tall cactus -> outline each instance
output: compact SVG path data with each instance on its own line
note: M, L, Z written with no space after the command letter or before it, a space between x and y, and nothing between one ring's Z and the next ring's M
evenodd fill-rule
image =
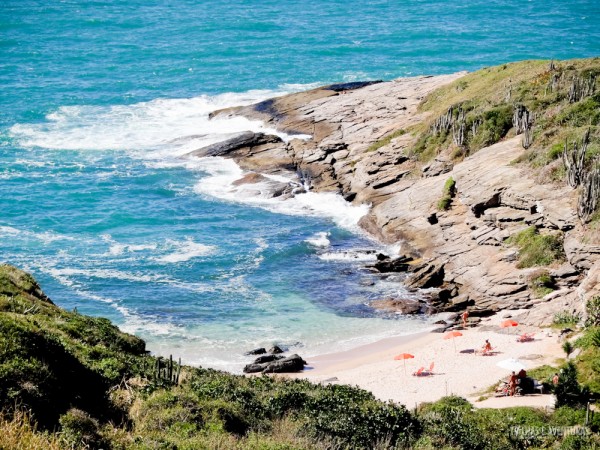
M563 153L563 159L566 169L568 185L574 188L580 185L583 181L585 156L589 142L590 129L588 129L579 145L576 140L573 144L573 150L569 151L568 142L565 142Z

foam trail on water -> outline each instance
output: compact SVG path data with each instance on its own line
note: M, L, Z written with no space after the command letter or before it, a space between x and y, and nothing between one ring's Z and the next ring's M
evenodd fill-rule
M329 232L320 232L309 238L304 241L315 247L321 248L325 248L330 246L330 242L329 238L330 234Z
M46 116L46 121L42 123L14 124L9 130L9 134L22 146L28 148L38 147L59 150L125 150L142 157L158 158L180 156L191 151L226 139L244 131L262 132L277 135L288 140L288 135L267 127L261 121L252 121L243 117L209 119L210 113L223 108L252 104L270 98L286 94L286 91L255 90L240 94L228 93L215 96L204 95L185 99L157 99L130 105L96 106L64 106Z
M329 218L341 227L359 233L358 221L369 211L369 205L356 206L349 203L338 194L309 192L298 194L283 201L277 197L272 197L272 188L268 182L237 185L232 184L244 176L244 171L232 160L219 157L196 158L197 170L210 174L195 185L195 192L224 200L256 206L278 213ZM280 176L269 178L279 182L288 182L294 184L294 180Z
M319 258L326 261L351 262L373 262L377 260L376 252L369 251L371 252L362 251L346 251L342 252L330 252L319 255Z
M195 242L189 238L184 241L166 240L166 246L171 249L171 252L163 256L155 258L155 261L163 263L175 263L188 261L190 259L209 255L215 252L216 247Z

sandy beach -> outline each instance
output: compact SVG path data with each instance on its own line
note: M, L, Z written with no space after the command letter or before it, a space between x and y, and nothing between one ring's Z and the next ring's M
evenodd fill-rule
M434 401L447 395L457 395L467 398L479 407L497 407L527 405L541 407L552 407L554 400L552 395L530 395L523 397L503 398L491 398L485 401L477 401L485 389L510 375L510 371L497 366L498 362L511 358L519 358L529 369L546 364L553 364L559 358L564 357L557 331L549 329L535 329L531 327L519 327L504 329L499 326L506 314L501 313L481 321L480 326L461 331L462 336L446 340L441 333L422 333L415 335L392 338L344 352L318 356L308 361L309 369L294 377L309 379L314 382L341 383L355 385L372 392L377 398L385 401L389 400L403 404L410 408L420 403ZM475 353L484 346L485 339L489 339L495 351L490 357ZM428 368L433 361L434 365L433 375L417 377L411 374L423 366ZM517 336L525 332L535 332L535 340L523 343L517 342ZM414 359L394 360L394 356L402 353L414 354Z

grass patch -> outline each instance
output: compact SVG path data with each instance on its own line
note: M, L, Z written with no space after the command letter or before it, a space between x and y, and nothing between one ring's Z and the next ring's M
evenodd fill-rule
M535 227L530 227L508 238L506 244L516 246L519 250L518 262L517 267L522 268L541 266L547 266L559 262L564 261L565 257L562 242L562 235L556 234L541 235Z
M553 278L552 278L547 270L538 270L529 275L528 279L529 281L528 285L530 289L536 298L541 298L555 290L556 286Z
M555 314L553 320L553 325L561 327L574 327L581 321L581 316L575 313L568 311L562 311Z
M442 196L438 202L437 206L438 210L443 211L447 210L450 208L452 200L455 195L455 189L456 183L454 179L451 177L446 180L446 181L444 186L442 190Z
M384 137L375 142L368 147L366 151L369 152L373 152L391 143L392 140L407 133L404 129L399 129Z

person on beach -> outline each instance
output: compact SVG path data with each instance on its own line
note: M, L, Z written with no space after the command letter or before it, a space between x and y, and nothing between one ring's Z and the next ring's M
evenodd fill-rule
M492 350L492 348L491 344L487 338L485 341L485 343L482 349L482 353L483 355L487 355L491 354Z
M517 377L515 373L515 371L513 371L509 379L509 394L510 396L514 396L515 394L517 382Z
M555 373L552 379L552 384L555 386L557 386L559 381L559 374L557 373Z
M462 314L461 316L462 320L462 324L463 328L466 328L467 324L467 320L469 316L469 314L467 310L465 310Z

